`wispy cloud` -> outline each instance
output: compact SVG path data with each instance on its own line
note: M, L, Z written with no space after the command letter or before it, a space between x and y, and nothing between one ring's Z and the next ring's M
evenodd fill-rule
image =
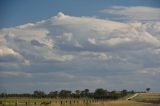
M121 19L131 20L138 21L158 21L160 20L159 16L160 18L160 8L151 7L139 6L129 6L131 7L123 6L112 6L114 7L107 8L103 10L99 11L106 14L110 14L119 15L117 16Z
M33 76L31 75L33 74L19 71L3 71L1 72L0 73L1 78L2 77L6 77L6 78L10 77L14 78L15 77L26 78L24 77L29 78Z

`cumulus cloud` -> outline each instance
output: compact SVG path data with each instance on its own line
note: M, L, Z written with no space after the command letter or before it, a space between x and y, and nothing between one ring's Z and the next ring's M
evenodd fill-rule
M4 46L8 45L7 46L13 49L19 54L21 55L26 59L32 62L37 61L41 62L44 61L63 61L72 59L72 56L70 55L59 53L55 53L58 52L54 50L54 39L51 39L47 34L50 32L44 28L36 28L34 24L30 25L29 23L29 25L25 25L16 27L17 28L2 29L1 32L2 32L1 35L6 42L6 44L3 43L2 46L4 45ZM3 51L4 53L4 50Z
M1 79L6 80L3 82L6 88L12 82L16 83L16 78L21 79L19 76L26 76L21 82L17 82L17 86L21 88L20 86L24 83L28 84L30 90L34 85L34 89L38 87L46 89L43 85L47 85L48 89L56 87L57 89L64 88L72 88L77 87L86 88L84 87L92 88L107 85L110 89L114 88L118 85L122 88L132 84L136 87L144 88L143 84L147 83L148 79L154 78L145 73L160 73L155 68L160 65L160 29L160 23L156 21L148 22L119 22L108 20L91 17L78 17L66 15L62 13L58 13L57 16L51 17L50 19L41 21L36 23L31 23L10 28L4 28L0 30L0 69L1 73L4 77L0 76ZM151 80L149 85L155 86L155 89L159 88ZM135 77L143 82L140 83L134 83L135 79ZM123 7L114 7L109 9L116 9L118 8L127 9ZM127 11L134 11L136 7ZM155 78L159 79L158 78L157 74L155 74ZM12 70L16 70L15 74ZM9 79L6 78L10 75ZM145 79L142 77L145 76ZM54 83L53 85L50 83Z
M6 47L1 46L3 47L1 47L0 45L0 63L3 63L1 62L6 63L6 62L9 63L7 62L11 63L9 62L14 63L22 63L29 64L29 61L23 58L23 56L22 56L18 53L13 50L13 49Z
M151 7L139 6L133 6L129 7L125 6L115 6L102 10L101 11L102 13L111 14L119 15L120 17L120 18L129 20L140 21L159 21L160 19L159 20L160 14L160 8Z

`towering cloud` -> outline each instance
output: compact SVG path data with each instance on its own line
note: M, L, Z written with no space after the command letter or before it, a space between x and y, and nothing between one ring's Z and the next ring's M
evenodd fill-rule
M4 88L11 87L15 89L22 89L22 85L27 84L26 88L38 87L44 89L57 88L55 89L66 88L70 88L79 87L84 88L89 87L89 88L102 86L103 87L107 87L111 89L117 87L117 89L126 88L142 88L145 86L152 85L155 89L159 89L156 83L159 79L160 72L158 71L160 63L160 22L148 22L144 23L140 22L118 22L90 17L77 17L66 15L61 12L47 20L45 20L35 23L31 23L10 28L5 28L0 30L0 73L2 73L0 79L3 79L2 85ZM114 7L109 10L103 10L103 12L115 13L113 9L121 9L130 12L119 12L123 15L128 14L133 12L135 8L130 8L118 7ZM15 85L10 84L14 81ZM22 80L21 76L25 76ZM153 81L153 77L156 79ZM15 82L19 79L19 82Z

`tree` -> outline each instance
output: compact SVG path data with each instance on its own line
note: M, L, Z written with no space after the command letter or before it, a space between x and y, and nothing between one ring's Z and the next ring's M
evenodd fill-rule
M90 89L84 89L86 90L82 90L80 94L82 98L83 97L88 97L90 91L88 90Z
M80 94L80 90L76 90L75 92L78 96Z
M129 92L125 89L121 91L122 95L127 95L127 92Z
M86 97L87 97L89 93L89 89L85 89L84 92Z
M150 90L150 88L146 88L146 91L149 92Z
M96 98L101 98L102 99L103 97L104 99L107 93L107 91L101 88L99 88L95 90L94 95Z
M45 97L47 95L42 91L40 91L36 90L35 92L34 90L33 96L35 97L42 98L40 97Z
M81 93L81 91L80 90L76 90L75 93L75 97L79 98Z
M70 97L72 92L68 90L62 90L59 92L59 96L63 98L65 98Z
M48 96L51 97L57 98L58 96L58 91L51 91L53 92L49 92Z

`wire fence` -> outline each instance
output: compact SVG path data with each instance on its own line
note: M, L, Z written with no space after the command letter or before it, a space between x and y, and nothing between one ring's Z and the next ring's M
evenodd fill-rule
M33 102L25 101L26 102L22 101L24 102L18 101L19 100L8 102L10 101L6 102L8 101L0 101L0 106L87 106L91 104L97 103L99 101L95 99L86 99L76 100L68 99L66 100L65 98L64 100L60 100L46 101L47 100L43 101L43 100L36 102L37 101Z

